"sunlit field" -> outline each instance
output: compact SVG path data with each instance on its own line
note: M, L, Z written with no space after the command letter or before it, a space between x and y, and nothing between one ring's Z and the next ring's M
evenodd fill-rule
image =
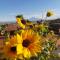
M49 29L48 21L47 23L44 19L44 21L36 21L35 23L29 20L24 19L23 15L17 15L16 18L16 23L15 24L11 23L13 24L4 24L2 25L1 23L0 28L0 60L60 60L60 55L59 51L60 47L59 46L60 36L54 33L54 31ZM54 14L50 11L48 11L46 15L46 17L49 17L53 15Z

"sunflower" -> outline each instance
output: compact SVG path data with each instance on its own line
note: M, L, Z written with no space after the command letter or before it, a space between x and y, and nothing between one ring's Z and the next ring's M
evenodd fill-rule
M17 55L21 54L19 55L23 54L22 55L26 58L33 56L37 56L37 53L40 52L41 52L41 43L40 36L38 34L31 30L25 30L21 35L17 34Z
M52 16L53 15L54 15L52 11L50 10L49 10L46 15L48 17Z
M13 58L14 57L15 58L17 54L16 46L17 48L16 43L16 36L12 36L9 40L9 41L5 43L4 50L4 54L8 57Z
M17 22L20 27L25 28L25 24L26 24L25 20L21 19L23 18L16 17Z
M11 58L14 57L16 57L17 53L16 55L16 46L12 46L11 44L7 44L7 46L6 44L4 48L5 50L4 51L5 55Z
M7 42L6 43L4 47L4 51L5 55L12 58L12 57L16 57L20 55L19 59L20 58L22 57L20 56L27 58L29 58L33 56L37 56L38 51L39 52L41 52L42 47L41 44L42 42L39 35L32 30L23 30L25 31L20 34L17 33L17 35L11 37L9 41Z

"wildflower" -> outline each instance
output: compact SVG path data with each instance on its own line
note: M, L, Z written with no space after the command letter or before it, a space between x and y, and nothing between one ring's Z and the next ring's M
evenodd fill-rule
M16 57L17 53L16 55L17 50L16 52L16 46L13 45L13 46L10 44L6 44L4 47L4 54L8 57L13 58L11 57Z
M53 14L53 12L49 10L46 15L48 17L52 16Z
M17 35L12 36L8 42L6 42L6 45L4 47L4 52L6 56L11 57L15 57L20 55L20 59L22 55L23 57L28 58L29 58L33 56L37 56L38 51L40 53L42 49L41 43L42 43L39 35L32 30L23 30L25 31L20 33L22 34L18 34L17 32Z
M10 40L9 38L9 41L5 43L4 50L4 54L8 57L13 58L11 57L16 57L17 53L16 46L16 36L13 37L13 35Z
M16 18L17 22L20 27L25 28L25 23L26 25L25 19L24 21L22 17L21 19L18 15Z
M33 56L37 56L37 52L41 52L41 46L40 41L40 37L36 34L30 30L25 30L27 31L23 32L21 36L18 34L17 35L17 44L18 42L17 49L17 54L21 54L26 58Z

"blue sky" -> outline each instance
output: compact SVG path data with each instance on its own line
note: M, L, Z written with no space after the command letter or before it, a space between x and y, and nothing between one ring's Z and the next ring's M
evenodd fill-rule
M59 17L60 15L60 0L0 0L0 21L4 21L2 22L7 21L16 21L16 20L15 16L19 14L23 14L24 18L37 17L42 18L42 15L44 19L45 15L45 12L49 10L47 9L49 9L53 10L55 14L54 18L57 17Z

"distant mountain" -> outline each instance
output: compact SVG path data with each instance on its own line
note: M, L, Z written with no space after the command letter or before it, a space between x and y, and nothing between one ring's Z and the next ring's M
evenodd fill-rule
M28 20L33 21L37 21L42 19L38 18L33 17Z
M0 26L2 24L6 24L17 23L14 21L7 21L5 22L0 22Z

